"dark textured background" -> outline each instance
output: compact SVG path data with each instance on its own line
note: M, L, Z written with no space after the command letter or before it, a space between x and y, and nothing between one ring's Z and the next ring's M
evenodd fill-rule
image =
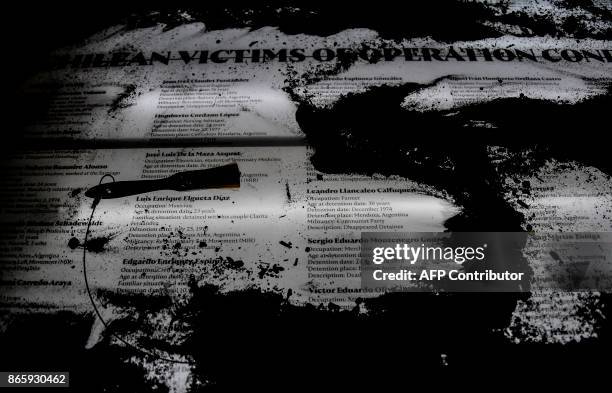
M438 375L430 384L437 388L445 376L452 380L510 378L579 379L585 383L605 379L610 365L610 308L603 308L606 318L599 339L562 346L538 344L511 345L490 334L491 329L504 329L521 294L460 294L448 295L420 294L390 294L368 302L373 315L364 319L349 311L292 307L277 295L253 291L220 296L214 287L194 287L189 319L195 333L183 347L172 350L192 356L198 365L196 371L202 381L214 381L222 392L236 385L251 387L302 387L309 384L323 391L335 385L346 389L387 377L386 384L409 388L431 371ZM388 39L430 35L441 40L464 40L500 36L498 31L483 27L480 20L492 17L486 6L465 2L423 2L403 7L379 0L371 5L291 2L290 6L304 6L299 13L280 1L245 4L227 1L216 3L174 1L163 6L150 2L146 5L114 0L101 2L19 3L4 15L6 62L13 70L6 83L13 92L36 66L36 60L52 49L75 43L110 24L125 21L133 28L163 22L170 26L183 23L175 10L188 7L194 17L207 21L209 29L231 27L276 25L284 32L328 35L352 27L370 27ZM69 370L76 391L163 392L164 386L145 383L142 369L126 365L125 359L142 354L113 344L107 339L90 351L84 349L94 316L78 317L67 312L14 320L7 332L0 337L0 370ZM404 165L405 175L429 180L460 195L470 195L463 203L474 210L471 217L459 217L449 224L455 229L517 230L520 219L489 191L490 172L471 177L473 168L481 166L479 145L459 157L453 152L454 144L450 143L447 150L437 149L438 154L455 156L465 172L453 173L464 181L460 186L444 184L444 174L432 175L431 168L412 168ZM341 140L334 139L333 120L322 137L310 122L332 115L300 103L298 122L317 150L314 163L319 170L335 173L349 172L368 173L372 170L356 150L343 150ZM508 102L500 109L488 104L471 110L501 115L518 111L554 111L556 131L580 126L591 130L609 126L609 122L596 116L610 106L609 96L579 107L558 108L532 101ZM545 18L534 20L521 15L508 15L503 22L526 26L529 35L549 35L582 38L590 35L577 20L558 26ZM381 105L394 94L385 94L381 103L373 89L370 96L353 97L337 104L333 116L344 124L353 124L357 136L368 123L349 115L356 105ZM593 151L591 139L571 140L572 155L609 173L610 163L605 144ZM521 147L521 138L510 115L505 121L504 144ZM380 148L380 157L393 157L385 140L395 135L380 134L373 140L364 137L363 144ZM609 21L612 15L588 1L567 1L567 7L589 7L596 17ZM570 143L559 143L542 154L568 155ZM343 156L341 167L326 158L326 149ZM493 209L507 220L491 221L486 209ZM390 113L388 126L408 115ZM444 366L439 354L446 353L452 366ZM610 30L592 37L610 39ZM13 130L20 129L17 115L11 124ZM244 9L255 10L249 18L244 18ZM541 130L551 124L536 123L534 127ZM355 100L345 114L343 104ZM586 113L589 124L577 120ZM155 304L143 302L142 307L156 308ZM440 120L440 127L455 127ZM396 167L397 162L377 164ZM131 326L116 326L118 332Z

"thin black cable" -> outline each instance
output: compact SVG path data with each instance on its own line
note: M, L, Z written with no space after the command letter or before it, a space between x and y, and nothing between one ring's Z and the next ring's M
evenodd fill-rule
M114 337L126 345L143 354L154 357L158 359L174 363L187 364L191 364L186 361L181 361L164 357L150 352L138 347L112 332L109 328L109 326L102 316L98 308L95 303L93 296L88 283L86 262L87 246L87 242L91 223L96 209L101 199L100 197L96 197L92 204L92 210L86 230L83 246L83 271L86 289L91 303L96 314L108 332ZM107 174L100 179L100 185L105 177L111 177L113 182L115 181L114 176Z

